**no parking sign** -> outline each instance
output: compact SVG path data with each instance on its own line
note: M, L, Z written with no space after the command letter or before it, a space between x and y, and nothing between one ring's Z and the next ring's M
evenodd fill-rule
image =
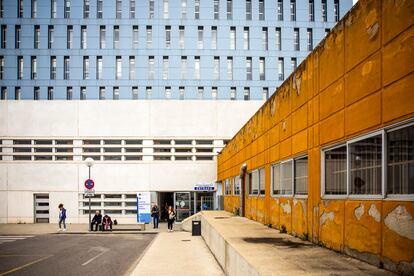
M94 187L94 181L91 179L87 179L84 183L85 188L89 190L92 190Z

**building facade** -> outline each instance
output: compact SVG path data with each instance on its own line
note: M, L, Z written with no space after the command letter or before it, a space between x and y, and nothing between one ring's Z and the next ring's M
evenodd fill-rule
M239 212L251 219L387 269L409 275L413 273L414 240L414 101L412 90L414 79L413 53L414 41L414 2L360 0L323 41L225 147L218 158L218 179L224 183L225 209L232 212Z

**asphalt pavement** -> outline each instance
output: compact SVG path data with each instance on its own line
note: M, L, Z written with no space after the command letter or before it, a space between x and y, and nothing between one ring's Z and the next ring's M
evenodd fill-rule
M142 254L155 236L154 234L114 234L108 233L104 235L86 234L61 234L27 235L0 235L0 276L7 275L81 275L97 275L101 276L110 275L129 275L137 264Z

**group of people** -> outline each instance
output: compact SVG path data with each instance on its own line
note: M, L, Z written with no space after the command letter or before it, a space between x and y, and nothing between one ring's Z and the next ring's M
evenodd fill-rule
M100 213L100 211L96 211L96 212L91 222L91 231L92 231L94 226L95 226L95 230L93 231L97 231L100 224L101 225L102 223L102 231L112 231L112 225L113 223L111 217L106 214L102 218L102 216Z
M173 225L176 218L176 214L172 206L168 206L167 203L164 208L166 213L166 217L168 226L168 232L172 232L173 230ZM160 215L160 210L156 204L154 203L151 209L151 216L153 219L153 229L158 228L159 221Z

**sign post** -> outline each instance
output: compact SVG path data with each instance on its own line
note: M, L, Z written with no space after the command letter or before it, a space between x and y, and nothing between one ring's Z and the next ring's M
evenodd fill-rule
M90 166L89 168L89 178L84 182L85 190L85 196L88 196L89 200L89 227L90 231L92 231L91 218L91 197L94 196L94 189L93 191L94 186L94 182L91 178L90 180Z
M140 223L144 222L145 223L150 223L151 218L150 213L150 207L151 209L150 202L150 192L138 192L137 195L137 221Z

